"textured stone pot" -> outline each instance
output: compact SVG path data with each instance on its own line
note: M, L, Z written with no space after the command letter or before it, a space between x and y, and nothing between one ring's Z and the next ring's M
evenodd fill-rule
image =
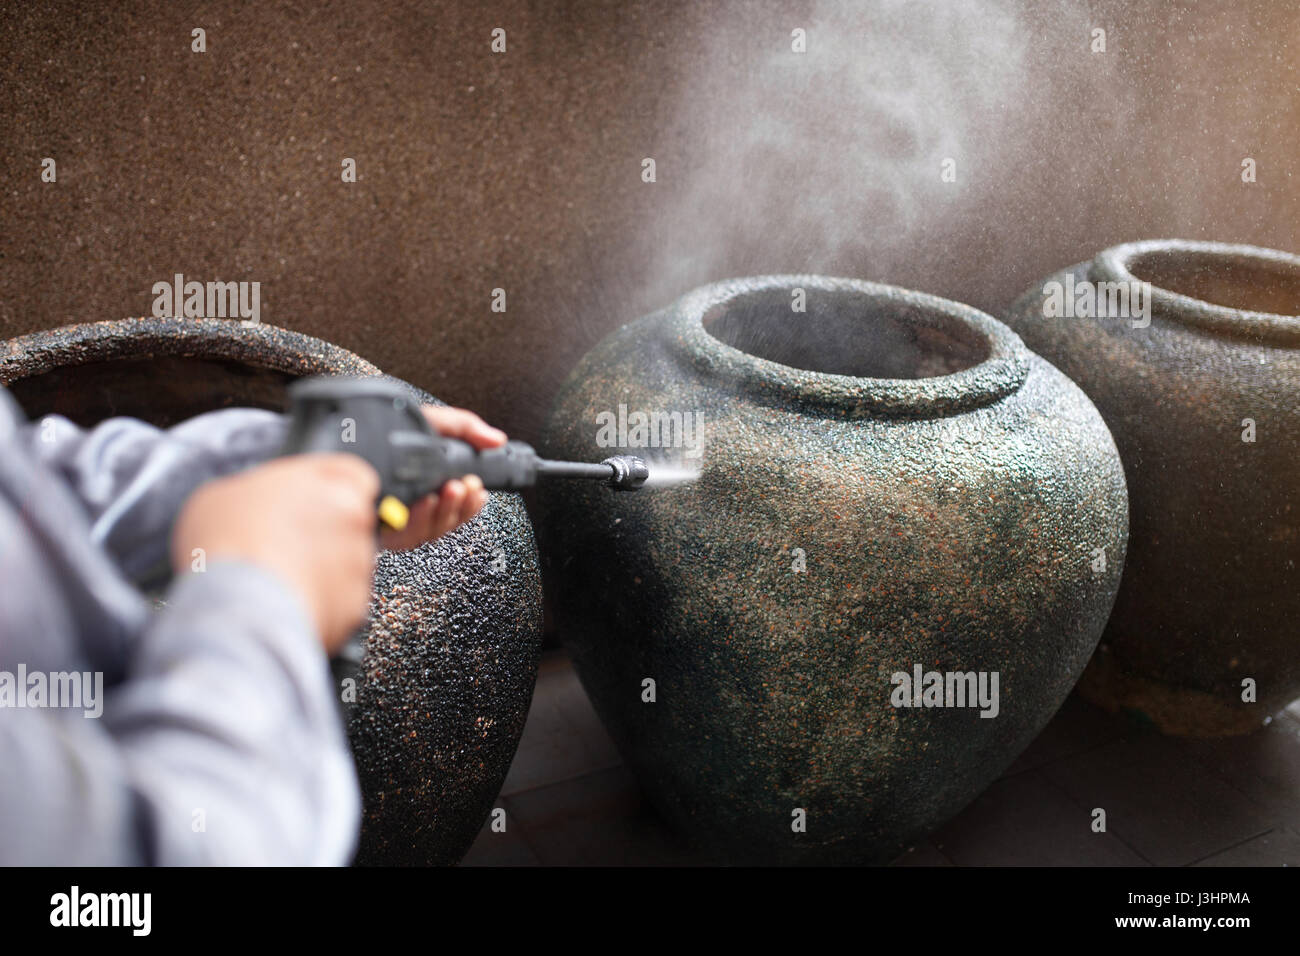
M597 455L598 424L639 413L694 414L703 437L699 479L624 496L597 489L539 489L544 569L558 627L593 703L650 798L671 822L729 862L883 862L956 812L1000 774L1062 704L1095 646L1115 595L1126 544L1127 504L1119 457L1099 414L1068 379L1028 350L1009 329L968 306L887 286L809 276L752 278L710 285L613 334L587 355L562 388L550 420L546 449L553 455ZM895 674L911 674L932 672L998 673L997 717L981 717L978 707L895 707ZM797 809L806 811L806 832L794 832ZM799 289L806 295L806 312L793 312ZM684 448L657 453L689 462ZM639 447L630 427L622 449Z
M1082 386L1110 425L1124 462L1133 505L1129 556L1116 606L1102 644L1080 687L1087 698L1110 708L1142 712L1167 733L1220 736L1248 732L1300 694L1300 257L1249 246L1165 240L1120 245L1040 282L1013 305L1006 319L1031 346ZM1092 282L1150 282L1150 317L1048 317L1043 305L1059 285ZM1254 680L1257 702L1243 701L1244 679Z
M493 494L480 517L451 535L411 552L381 554L357 702L348 708L348 729L362 784L365 814L358 863L441 864L456 862L476 837L498 794L522 731L531 698L540 646L540 581L531 526L517 495ZM378 370L355 355L317 339L265 325L247 327L225 320L134 319L73 326L14 339L0 345L0 384L9 385L30 416L57 412L87 426L112 415L129 415L166 426L207 410L228 406L283 407L285 385L296 377L314 374L378 375Z

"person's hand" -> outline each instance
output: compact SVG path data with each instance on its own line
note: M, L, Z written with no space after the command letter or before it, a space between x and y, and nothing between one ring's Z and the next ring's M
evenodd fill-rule
M180 511L172 534L172 563L178 574L190 568L195 549L202 549L206 562L227 559L250 563L272 572L298 594L314 621L326 652L335 653L363 622L369 605L376 552L376 500L381 484L376 470L358 455L335 453L301 455L277 459L234 475L209 482L194 492Z
M172 561L178 573L190 567L194 549L202 549L208 561L226 558L258 565L277 575L301 597L315 622L326 650L334 653L363 622L369 603L376 554L377 502L381 482L373 467L357 455L336 453L289 456L201 486L188 500L178 516L172 536ZM409 523L401 532L385 530L380 540L384 548L411 548L437 538L475 517L488 498L477 476L447 482L437 495L426 496L411 507ZM507 437L471 412L461 409L427 406L422 410L436 431L483 449L502 445Z
M472 519L487 502L487 493L477 475L448 481L436 495L427 496L411 506L407 527L399 532L386 529L381 538L383 547L391 549L409 549L442 536ZM466 441L479 450L501 446L507 439L503 432L486 424L478 415L464 409L436 406L424 406L422 410L432 427L442 435Z

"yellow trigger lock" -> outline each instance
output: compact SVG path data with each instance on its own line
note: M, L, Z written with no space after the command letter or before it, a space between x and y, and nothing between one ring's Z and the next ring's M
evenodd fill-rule
M386 495L378 504L378 513L380 520L392 530L401 531L407 526L409 519L409 510L406 505L393 495Z

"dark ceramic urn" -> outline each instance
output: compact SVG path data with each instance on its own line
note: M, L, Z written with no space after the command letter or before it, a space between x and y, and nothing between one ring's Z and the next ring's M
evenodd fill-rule
M635 495L613 495L601 489L539 489L544 568L558 630L599 713L650 799L670 822L727 863L883 863L955 813L1005 770L1065 700L1097 642L1116 592L1126 547L1127 505L1122 467L1106 427L1083 393L1007 328L971 307L889 286L812 276L778 276L718 282L615 332L585 357L558 394L544 445L553 456L593 457L614 448L651 458L651 482Z
M1132 521L1129 555L1114 612L1100 648L1080 685L1083 695L1105 707L1139 712L1167 733L1202 736L1241 734L1255 729L1300 694L1300 257L1258 247L1160 239L1117 246L1038 283L1012 306L1006 319L1028 343L1079 384L1106 418L1121 452L1131 497Z
M541 641L540 579L531 525L517 495L494 494L476 520L434 543L409 552L380 554L356 701L344 706L362 788L364 814L358 864L449 864L458 861L476 837L499 792L521 734L531 698ZM283 409L286 385L297 377L322 374L379 375L377 368L345 350L305 335L265 325L246 326L231 320L133 319L74 326L25 336L0 344L0 384L7 384L31 417L58 412L87 427L112 415L129 415L164 426L219 407L244 406ZM435 401L415 388L410 389L421 401Z

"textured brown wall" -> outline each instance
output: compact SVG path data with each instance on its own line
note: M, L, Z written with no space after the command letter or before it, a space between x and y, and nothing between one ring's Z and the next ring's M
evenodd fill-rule
M905 217L847 172L874 141L911 163L919 144L861 105L861 96L817 87L825 72L797 89L820 128L736 156L735 183L718 186L716 158L761 124L774 89L767 58L789 45L790 27L813 22L809 54L856 55L835 20L841 11L864 30L863 58L879 57L910 18L933 18L923 4L620 2L386 2L192 4L164 3L7 3L0 14L0 216L0 336L73 322L149 313L152 284L179 271L194 279L261 281L263 321L329 338L449 401L474 407L524 438L534 438L554 388L581 354L608 331L704 280L754 272L811 270L880 279L952 296L996 312L1035 278L1118 240L1168 235L1246 241L1296 251L1300 204L1300 5L1274 2L1108 3L1089 13L1076 4L1029 3L982 43L1017 51L1020 82L986 91L970 127L983 138L963 166L960 198L936 209L936 156L917 159L916 211ZM805 206L800 229L783 230L778 184L817 197L831 212ZM807 224L836 210L861 219L859 243L812 234ZM1108 28L1110 49L1102 60L1086 51L1091 21ZM1260 182L1246 187L1239 179L1241 157L1257 159ZM490 54L489 32L507 28L508 53ZM339 181L343 156L358 160L359 183ZM58 183L39 181L43 156L58 160ZM190 53L192 27L207 29L208 53ZM656 157L659 182L640 182L643 156ZM489 311L492 288L507 289L508 312ZM747 201L709 202L735 187Z

